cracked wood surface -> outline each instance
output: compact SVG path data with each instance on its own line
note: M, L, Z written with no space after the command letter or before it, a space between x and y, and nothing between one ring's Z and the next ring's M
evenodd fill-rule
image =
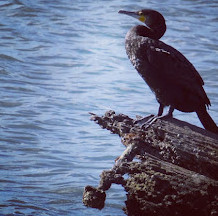
M99 187L95 188L91 186L86 186L84 194L83 201L85 205L97 208L96 203L99 203L99 209L103 208L106 196L105 191L108 190L113 183L122 185L125 189L127 193L127 200L124 210L127 215L206 215L218 215L218 136L205 130L176 119L162 120L158 120L149 127L145 129L139 125L135 124L135 120L123 114L117 114L113 111L108 111L101 117L91 113L91 119L102 127L120 136L122 142L127 148L116 161L114 167L110 170L102 172ZM129 174L128 178L124 180L123 174ZM138 162L133 162L134 157L141 160ZM98 197L95 192L102 195L103 199ZM86 195L91 193L89 197Z

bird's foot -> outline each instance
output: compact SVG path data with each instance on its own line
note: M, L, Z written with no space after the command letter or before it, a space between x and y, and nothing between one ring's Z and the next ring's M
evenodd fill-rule
M171 118L172 118L172 114L168 113L168 114L161 116L157 116L159 115L153 116L152 114L152 118L151 116L146 122L144 122L141 124L140 125L141 128L146 129L152 125L156 120L160 119L165 120Z
M148 116L136 118L138 119L134 121L134 125L135 124L140 126L146 123L152 118L155 116L153 115L148 115Z

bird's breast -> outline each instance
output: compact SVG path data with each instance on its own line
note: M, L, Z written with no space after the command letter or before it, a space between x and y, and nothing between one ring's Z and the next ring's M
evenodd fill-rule
M150 64L149 58L152 56L149 56L150 54L149 50L151 50L154 42L152 39L138 36L136 37L127 35L126 40L125 46L126 48L126 52L131 62L139 74L148 85L153 92L155 93L157 98L159 98L159 95L158 97L160 91L163 92L163 86L164 86L166 82L166 78L162 77L162 75L161 71L157 70L155 66ZM157 63L158 65L158 60Z
M142 43L140 39L141 38L130 38L132 39L127 39L125 44L126 50L126 52L130 60L134 67L138 70L142 64L142 63L146 63L146 55L144 54L142 54Z
M127 34L125 46L126 48L126 52L131 62L142 78L146 81L148 85L152 88L152 83L150 80L154 75L155 77L154 71L153 71L149 62L148 56L147 53L147 49L149 49L150 44L149 40L151 40L149 38L141 37L133 37L135 36L130 37L129 38Z

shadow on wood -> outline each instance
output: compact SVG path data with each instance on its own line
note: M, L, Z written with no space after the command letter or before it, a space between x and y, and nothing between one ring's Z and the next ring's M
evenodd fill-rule
M149 128L145 129L134 123L135 120L123 114L117 114L113 111L108 111L101 117L91 113L91 119L104 128L109 130L113 133L118 134L121 138L122 143L126 146L126 149L120 157L116 159L116 162L113 168L102 172L99 186L95 188L91 186L86 186L83 195L83 201L86 206L103 209L106 196L105 191L109 189L113 183L122 185L127 193L127 200L124 210L127 215L144 215L148 216L153 215L164 216L179 215L177 216L192 215L204 216L209 215L218 215L218 137L217 135L195 126L176 119L162 120L158 120L152 124ZM128 174L128 178L124 179L124 174ZM139 162L133 161L134 158L138 158Z

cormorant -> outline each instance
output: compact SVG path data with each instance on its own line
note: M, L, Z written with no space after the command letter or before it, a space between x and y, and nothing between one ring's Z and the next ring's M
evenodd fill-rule
M207 108L211 105L209 100L203 88L204 83L200 75L191 63L179 51L159 40L164 34L166 30L165 18L157 11L149 9L145 9L135 12L120 10L119 13L128 15L138 19L146 25L139 25L132 27L126 35L125 42L126 52L132 64L150 88L155 94L156 98L160 105L157 117L158 116L162 116L164 107L169 105L168 117L172 117L172 114L175 109L185 112L196 112L203 126L208 130L215 133L218 133L218 127L207 112Z

